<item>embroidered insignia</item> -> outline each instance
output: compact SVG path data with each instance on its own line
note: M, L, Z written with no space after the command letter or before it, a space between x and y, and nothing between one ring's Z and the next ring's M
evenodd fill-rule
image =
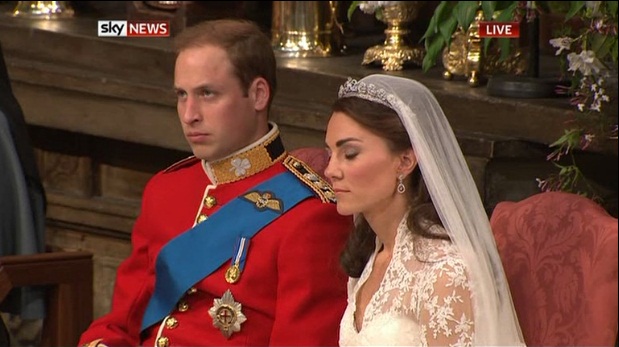
M210 169L215 181L220 184L235 182L263 171L280 161L287 155L280 137L278 128L274 123L270 123L271 131L262 139L251 146L219 160L204 163L206 169Z
M209 313L213 320L213 326L219 329L226 338L228 338L235 332L239 332L241 327L239 326L248 319L241 311L242 305L234 300L234 298L229 288L220 299L214 299L214 305L209 309Z
M251 168L251 164L247 158L233 158L231 162L232 167L230 171L234 170L235 175L238 177L242 176L246 174L247 170Z
M268 208L281 214L283 207L283 202L279 199L275 198L274 194L270 192L263 192L253 191L248 193L243 196L246 200L253 202L260 211L262 211Z
M291 155L289 155L284 161L284 166L314 191L324 203L328 202L335 203L336 201L335 194L330 184L321 177L308 165L304 162Z

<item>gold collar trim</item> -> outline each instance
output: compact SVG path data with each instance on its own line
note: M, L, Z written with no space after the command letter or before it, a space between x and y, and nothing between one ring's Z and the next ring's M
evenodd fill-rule
M268 168L285 157L286 153L280 137L280 132L275 124L271 131L260 140L254 144L247 147L225 158L210 163L204 162L205 169L216 184L223 184L237 181L253 175L262 171Z

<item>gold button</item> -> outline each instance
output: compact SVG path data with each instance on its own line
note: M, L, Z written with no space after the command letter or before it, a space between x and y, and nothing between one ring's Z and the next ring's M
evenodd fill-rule
M197 292L197 288L193 287L191 287L187 292L187 294L193 294Z
M166 328L169 329L173 329L177 327L178 325L178 321L176 318L172 317L168 317L165 322Z
M157 338L157 346L160 347L168 347L169 345L169 339L166 337L162 337L164 336Z
M204 204L205 204L207 208L211 208L217 204L215 197L211 196L206 196L204 199Z
M203 214L200 214L197 218L197 223L201 223L204 222L207 218L208 220L208 216Z
M184 312L188 310L189 308L189 304L187 302L183 301L178 304L178 309L180 312Z

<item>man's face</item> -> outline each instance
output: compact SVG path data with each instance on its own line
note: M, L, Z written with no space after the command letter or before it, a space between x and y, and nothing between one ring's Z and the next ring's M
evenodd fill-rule
M226 52L220 47L209 45L200 47L188 48L179 54L176 61L174 83L177 96L177 110L184 134L195 156L201 159L212 161L225 157L259 139L263 134L265 120L259 117L253 92L253 83L248 96L243 92L240 82L233 72L234 70Z

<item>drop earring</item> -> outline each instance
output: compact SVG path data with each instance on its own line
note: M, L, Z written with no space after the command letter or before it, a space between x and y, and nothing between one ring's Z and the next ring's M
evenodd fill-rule
M403 194L406 190L406 188L404 184L403 183L403 175L399 175L398 178L397 192L401 194Z

